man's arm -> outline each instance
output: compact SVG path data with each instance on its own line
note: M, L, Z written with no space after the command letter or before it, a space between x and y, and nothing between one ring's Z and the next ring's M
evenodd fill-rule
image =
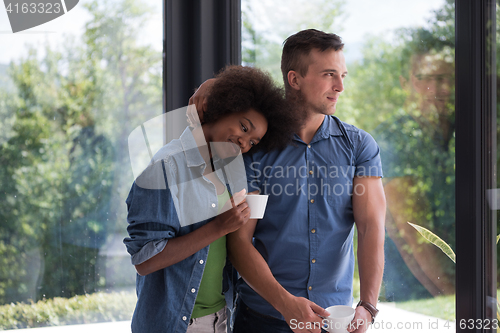
M354 177L353 208L354 217L358 233L358 249L357 253L360 282L360 299L375 306L377 305L378 298L383 275L384 265L384 247L386 202L381 178L377 177ZM359 333L365 332L372 319L371 314L361 306L356 309L356 314L354 320L354 324L359 319L363 320L363 324L356 329L350 328L349 331Z
M227 240L229 258L234 266L242 277L248 284L254 290L282 314L289 325L292 319L305 323L313 322L318 323L315 327L321 327L321 318L317 315L326 316L330 314L319 306L305 298L301 297L295 297L279 284L273 275L267 263L262 256L252 244L252 240L256 225L258 220L251 219L236 231L228 235ZM292 331L296 333L308 332L320 333L320 328L312 330L303 330L297 329Z
M193 127L198 126L203 120L203 115L206 110L207 106L208 97L210 94L210 90L214 84L216 79L212 78L207 80L203 82L200 86L190 98L188 103L187 114L186 113L188 123Z

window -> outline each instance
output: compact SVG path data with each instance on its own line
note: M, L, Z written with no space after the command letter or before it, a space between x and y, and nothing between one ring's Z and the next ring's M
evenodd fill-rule
M2 32L0 36L1 50L0 65L0 176L2 187L0 194L0 256L2 260L0 271L0 328L5 329L106 321L130 320L135 303L135 272L122 241L126 233L126 209L125 200L133 180L127 148L127 138L130 132L145 121L162 113L162 2L141 0L105 1L81 1L64 15L50 22L12 35L6 11L0 9ZM22 308L17 302L28 303L11 319L12 307ZM31 299L35 304L34 308L29 305Z

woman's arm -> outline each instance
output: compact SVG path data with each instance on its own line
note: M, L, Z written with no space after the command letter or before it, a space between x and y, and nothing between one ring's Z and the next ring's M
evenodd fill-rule
M249 220L250 210L246 202L242 201L239 205L217 216L212 221L197 229L185 235L169 239L164 249L156 255L142 263L135 266L139 275L146 275L161 269L168 267L181 261L197 252L219 238L238 229Z

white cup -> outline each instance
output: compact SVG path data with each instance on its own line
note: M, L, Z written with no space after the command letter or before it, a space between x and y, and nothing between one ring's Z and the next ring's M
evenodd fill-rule
M246 196L246 201L251 211L250 214L250 218L255 219L261 219L263 218L267 203L268 199L268 195L254 195L250 194Z
M355 314L355 309L349 306L340 305L337 305L326 308L326 312L327 310L331 315L324 319L323 323L325 324L324 329L332 333L348 333L347 328L353 319Z

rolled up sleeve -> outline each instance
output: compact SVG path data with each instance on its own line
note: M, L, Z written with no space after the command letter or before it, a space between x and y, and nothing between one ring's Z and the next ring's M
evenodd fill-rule
M176 211L174 205L172 195L165 180L166 176L161 178L165 186L157 187L156 189L146 188L136 184L141 182L136 180L133 184L126 201L128 210L128 214L127 219L128 225L127 229L129 236L124 239L124 243L131 258L132 264L137 265L147 260L161 252L167 244L168 240L176 236L179 230L180 226Z

